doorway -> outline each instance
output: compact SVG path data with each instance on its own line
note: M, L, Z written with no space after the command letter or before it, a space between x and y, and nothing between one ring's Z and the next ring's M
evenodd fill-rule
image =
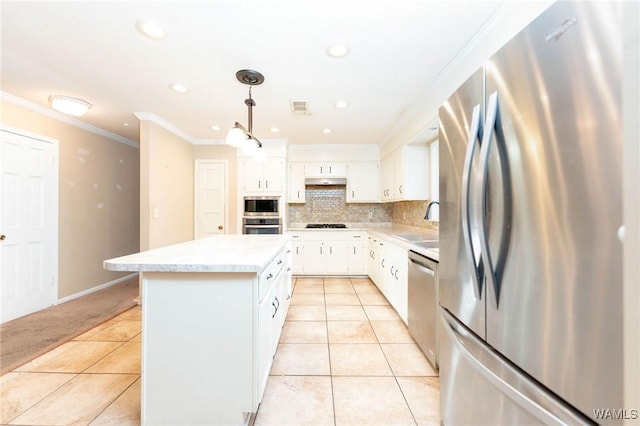
M195 175L195 201L194 238L198 239L203 237L227 233L228 227L228 212L227 201L228 185L227 160L196 160Z
M0 174L2 181L0 187L0 264L2 268L0 275L0 324L56 304L58 292L58 175L59 145L57 140L2 126L0 130L1 137L0 160Z

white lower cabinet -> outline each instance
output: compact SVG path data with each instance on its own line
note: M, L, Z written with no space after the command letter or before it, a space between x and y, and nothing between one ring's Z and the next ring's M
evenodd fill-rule
M390 302L405 323L407 323L408 313L408 258L407 249L393 244L387 244L387 250L389 265L389 274L387 284Z
M291 249L289 245L267 268L259 277L259 293L260 299L258 311L258 395L260 401L262 398L284 323L291 297ZM266 292L263 297L262 292Z
M292 237L293 259L292 257L294 275L353 275L357 276L366 275L365 238L367 232L359 231L302 231L289 233Z
M391 238L389 240L379 237L370 236L368 245L369 251L369 256L367 264L367 272L369 276L383 294L398 313L405 323L407 323L408 307L408 258L407 249L401 245L394 243Z

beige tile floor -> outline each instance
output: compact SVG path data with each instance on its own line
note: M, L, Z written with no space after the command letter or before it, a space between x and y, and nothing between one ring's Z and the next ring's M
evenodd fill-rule
M411 338L401 320L369 279L299 278L294 281L294 293L263 400L255 420L255 425L439 425L439 378ZM140 421L140 351L141 309L136 307L89 331L22 366L0 377L0 425L138 425Z

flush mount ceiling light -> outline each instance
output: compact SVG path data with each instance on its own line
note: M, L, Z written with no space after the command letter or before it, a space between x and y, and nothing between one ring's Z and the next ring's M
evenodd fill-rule
M335 45L328 46L325 51L325 52L329 57L334 58L342 58L346 56L349 52L349 47L343 44L333 44Z
M137 30L142 34L147 37L154 40L161 40L165 37L165 33L161 26L157 23L152 21L142 20L136 20L136 26Z
M273 127L269 130L273 133L277 133L281 130L277 127Z
M348 102L344 101L338 101L334 103L334 107L338 109L342 109L346 108L350 105Z
M322 132L326 134L329 134L333 131L331 129L327 128L323 129Z
M189 90L188 89L187 87L183 85L178 83L174 83L169 86L173 91L180 93L185 93Z
M241 70L236 73L236 77L240 82L249 86L249 97L244 102L248 108L248 130L243 127L240 123L235 122L234 127L229 130L226 140L227 144L238 148L242 148L245 153L255 155L256 159L260 159L264 158L264 152L263 145L252 133L252 109L256 104L251 95L252 86L259 85L264 82L264 76L259 72L251 70Z
M74 98L62 95L49 95L49 101L53 109L62 113L73 116L81 116L85 114L92 105L81 99Z
M217 131L221 130L221 127L217 125L211 125L210 128L212 131Z

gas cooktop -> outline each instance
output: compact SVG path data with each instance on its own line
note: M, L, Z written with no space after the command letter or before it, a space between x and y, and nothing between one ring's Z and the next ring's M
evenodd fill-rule
M308 224L307 223L306 228L314 229L325 228L333 228L331 229L340 228L346 228L346 224Z

